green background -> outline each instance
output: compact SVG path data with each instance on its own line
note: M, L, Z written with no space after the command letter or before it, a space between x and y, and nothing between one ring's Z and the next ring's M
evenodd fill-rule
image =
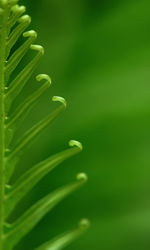
M51 76L53 84L27 118L19 133L56 107L50 100L53 95L64 96L68 103L67 110L35 141L22 160L23 164L19 166L14 178L36 162L67 147L68 140L73 139L81 141L85 150L79 155L68 160L41 181L27 197L19 204L17 216L39 198L58 187L73 180L78 172L87 172L89 179L87 185L69 197L47 215L29 235L25 237L16 249L31 250L41 243L69 229L76 227L77 222L83 217L89 218L91 222L91 227L85 235L66 249L71 250L124 250L128 249L145 250L150 249L150 106L150 2L146 0L33 0L19 1L28 7L28 12L32 17L31 29L35 29L38 33L38 44L42 44L45 49L45 55L38 66L37 73L46 73ZM35 87L36 83L33 77L23 93L27 94Z

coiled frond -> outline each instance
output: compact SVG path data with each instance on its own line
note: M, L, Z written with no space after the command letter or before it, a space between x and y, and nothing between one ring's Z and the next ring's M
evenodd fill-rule
M20 158L24 153L27 147L31 145L32 141L64 111L66 107L66 101L63 97L53 96L52 101L60 103L58 107L44 119L40 121L24 133L18 140L14 140L16 131L20 126L29 112L38 101L40 97L51 85L51 78L46 74L40 74L36 76L37 85L37 89L28 97L19 104L13 112L11 108L17 98L23 90L27 82L32 75L41 57L44 53L43 47L34 43L37 37L37 33L33 30L26 31L31 22L31 17L25 14L26 8L23 6L19 6L17 0L0 0L0 89L0 176L0 250L13 250L16 244L52 209L61 201L66 197L85 183L87 179L87 175L83 173L77 174L77 180L72 183L62 187L44 197L26 211L17 220L10 224L8 218L21 200L40 180L65 160L78 153L82 150L82 144L72 139L69 143L70 148L56 154L38 163L25 172L12 186L10 180L16 168L16 164L20 163ZM42 245L36 250L56 250L61 249L66 246L86 230L88 226L88 221L84 219L80 223L79 227L73 231L62 235L53 240ZM14 77L14 72L17 67L28 51L33 51L33 57L27 65L21 70L19 74ZM25 41L15 50L14 47L22 35Z

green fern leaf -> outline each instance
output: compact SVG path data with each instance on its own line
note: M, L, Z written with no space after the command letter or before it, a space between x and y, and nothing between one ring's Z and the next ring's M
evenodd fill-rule
M31 144L34 139L66 108L66 102L64 98L57 96L52 97L52 101L59 102L59 107L45 118L26 131L18 141L11 139L15 138L15 133L29 112L39 99L42 94L48 89L51 84L51 80L49 76L45 74L39 74L36 78L40 86L37 85L37 90L19 104L17 108L12 113L11 108L14 102L21 92L34 71L41 57L45 53L42 46L33 44L37 37L37 33L33 30L25 31L31 22L31 17L25 14L26 8L23 6L19 6L17 0L0 0L0 250L13 250L15 246L47 213L66 197L86 182L87 178L85 174L79 174L76 181L60 188L44 197L26 211L15 221L12 224L8 223L8 218L15 209L17 205L26 194L45 176L65 160L78 153L82 150L82 145L78 141L72 140L69 142L70 148L54 155L30 168L11 186L10 180L16 168L16 165L21 161L20 157ZM62 249L84 232L88 225L88 221L84 220L80 224L79 228L71 232L59 236L53 240L45 243L36 250L54 250ZM29 63L22 69L18 75L12 77L12 74L28 51L33 51L33 57ZM22 35L25 41L14 51L14 45ZM12 141L16 141L15 145Z
M73 241L81 235L88 229L89 225L89 221L86 219L82 219L79 223L79 225L77 229L70 232L65 233L52 240L48 242L47 242L35 250L60 250L65 247L67 246Z

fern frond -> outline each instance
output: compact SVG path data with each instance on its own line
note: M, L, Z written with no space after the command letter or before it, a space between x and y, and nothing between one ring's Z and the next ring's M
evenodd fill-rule
M72 183L57 190L40 200L23 214L18 220L8 227L9 229L5 236L4 243L4 244L7 250L12 249L13 246L25 235L40 221L42 217L67 196L81 186L87 179L86 175L83 173L77 175L77 181Z
M23 37L28 38L16 51L12 54L8 61L6 65L5 78L7 82L11 74L15 69L18 65L26 53L29 49L31 45L35 40L37 37L37 33L33 30L29 30L31 31L28 31L24 33L23 32Z
M31 109L36 103L39 99L39 98L49 87L51 83L51 80L49 76L47 75L41 74L36 77L37 82L38 81L40 81L45 80L45 81L40 88L39 88L34 92L20 104L18 108L11 114L7 120L6 127L9 129L13 129L15 133L15 129L17 129L18 125L22 122L27 115L28 113Z
M26 15L22 16L19 20L18 18L18 23L19 23L16 28L13 29L13 30L8 37L6 47L6 56L8 57L12 48L15 44L23 32L24 31L25 31L27 27L28 27L31 22L31 19L29 15Z
M55 168L61 163L65 160L78 153L82 150L82 145L76 141L71 141L70 140L69 145L73 147L50 157L47 159L37 164L30 169L23 175L18 180L14 185L13 187L7 187L5 201L5 216L7 217L11 212L19 201L47 174Z
M33 139L35 139L43 130L45 128L63 111L66 106L66 101L61 97L56 97L52 100L56 100L54 99L57 98L58 101L61 101L62 105L61 104L55 111L39 122L23 134L23 135L16 143L16 144L12 149L7 156L6 161L6 179L8 182L14 172L14 168L18 161L20 157L33 141ZM63 103L62 101L63 99Z
M19 6L17 0L0 0L0 88L0 250L13 250L16 244L55 206L66 197L85 183L87 179L86 174L79 174L76 181L58 189L40 200L30 208L14 222L12 224L8 223L8 218L15 209L17 205L26 194L45 176L65 160L78 153L82 150L82 146L80 142L73 140L69 141L70 148L51 156L27 170L21 177L17 179L15 183L11 184L10 180L15 170L17 164L21 164L21 156L34 140L55 118L62 113L66 107L66 100L62 97L54 96L51 101L59 102L59 106L45 118L37 123L23 134L17 141L14 134L31 109L36 104L40 97L49 87L51 83L50 77L46 74L39 74L36 78L40 85L30 96L20 102L13 112L11 108L16 99L23 90L27 82L32 75L41 57L45 53L42 46L33 44L37 37L37 33L33 30L25 31L31 22L31 17L25 14L26 8L23 6ZM67 245L83 232L83 227L80 226L78 229L59 237L52 241L46 243L39 248L39 250L50 249L61 249ZM16 69L28 51L35 53L32 58L20 72L19 74L14 77ZM14 46L22 35L25 41L16 50Z
M88 220L86 219L82 219L79 223L79 224L78 228L74 230L63 234L50 241L47 242L41 246L36 249L37 250L60 250L69 245L87 230L90 224Z
M31 76L35 69L41 57L44 53L44 50L42 46L38 45L31 45L30 48L31 49L37 52L36 56L31 60L31 61L18 75L9 85L6 92L5 97L6 111L8 112L10 108L11 105L15 99L20 93L27 82Z
M22 15L26 10L25 6L20 6L16 4L17 5L14 5L11 9L12 12L10 17L8 21L8 25L9 31L9 33L11 29L15 24L19 18L21 15L22 17Z

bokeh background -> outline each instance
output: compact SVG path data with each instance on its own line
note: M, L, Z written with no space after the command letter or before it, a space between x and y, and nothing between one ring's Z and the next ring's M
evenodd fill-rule
M36 73L46 73L51 76L53 84L27 118L19 133L48 113L58 105L50 101L53 95L64 96L67 100L69 108L35 141L22 160L23 164L19 166L14 178L36 162L45 158L50 155L68 147L67 144L70 139L76 139L83 143L84 151L79 155L65 162L41 181L19 205L18 213L22 213L23 209L28 207L39 198L58 187L71 181L75 178L76 173L84 171L88 174L89 178L88 184L65 200L44 218L32 232L26 237L22 241L16 249L20 250L31 250L42 242L75 227L80 218L87 217L91 220L91 227L85 235L66 249L71 250L115 250L146 250L150 249L150 13L150 0L35 0L20 0L20 3L28 6L28 12L32 17L32 29L38 30L38 43L43 45L45 49L45 54L38 67ZM24 91L26 95L36 86L35 74Z

